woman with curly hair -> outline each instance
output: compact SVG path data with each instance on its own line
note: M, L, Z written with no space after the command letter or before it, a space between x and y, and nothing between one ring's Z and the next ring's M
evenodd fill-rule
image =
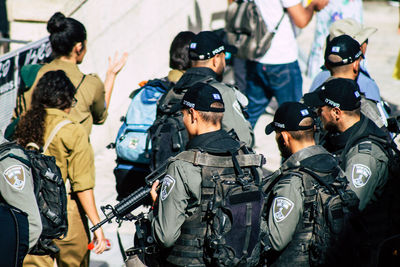
M34 143L42 147L52 131L59 123L65 121L66 123L56 134L44 154L56 157L56 164L60 168L64 181L67 185L68 199L67 205L68 221L68 232L65 238L61 240L55 240L56 245L60 248L60 252L55 255L37 256L29 255L25 258L24 266L54 266L54 258L57 262L57 266L89 266L89 252L87 246L90 240L86 215L93 225L100 222L95 203L93 191L95 170L94 169L94 156L92 148L89 143L89 139L84 127L73 119L70 114L71 109L76 103L75 95L76 89L63 70L46 72L38 82L32 96L31 107L21 119L18 125L14 136L18 143L25 147L30 143ZM102 253L106 247L106 240L101 228L94 233L95 253Z

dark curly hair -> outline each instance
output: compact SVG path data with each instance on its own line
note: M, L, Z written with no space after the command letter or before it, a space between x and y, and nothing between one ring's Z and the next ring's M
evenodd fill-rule
M189 31L182 31L175 37L171 44L169 54L170 52L170 60L169 65L171 69L185 70L189 69L191 66L191 62L189 58L189 46L192 39L195 35L193 32Z
M44 108L56 108L62 110L69 108L72 104L76 90L74 86L66 75L64 71L60 70L55 71L50 71L44 74L40 79L32 95L31 107L21 119L18 123L14 136L18 144L22 145L24 148L28 143L32 142L36 144L41 148L44 144L44 136L46 112Z
M55 56L68 56L71 52L75 44L80 43L80 41L84 47L84 42L87 38L86 33L86 29L82 23L72 18L66 17L60 12L56 12L50 19L47 24L47 29L50 34L50 40L51 46Z

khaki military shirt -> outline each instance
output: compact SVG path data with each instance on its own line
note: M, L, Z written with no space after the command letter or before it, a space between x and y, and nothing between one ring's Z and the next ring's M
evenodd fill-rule
M370 201L375 201L382 194L384 185L386 184L388 177L388 158L379 146L369 141L364 141L359 144L352 147L345 156L346 165L345 172L346 176L349 181L350 188L354 191L360 200L359 207L360 211L364 209Z
M165 247L171 247L179 237L181 233L180 229L186 218L192 215L200 205L201 197L201 168L185 161L178 160L171 163L168 167L167 174L164 178L158 198L158 215L152 219L152 231L153 235L160 244Z
M107 116L107 109L105 101L105 92L104 85L98 76L94 74L85 75L85 78L79 87L75 96L78 101L75 107L72 108L70 114L73 119L83 125L88 135L90 134L93 124L103 124ZM58 59L54 59L51 63L44 65L39 71L35 81L30 90L24 94L26 101L27 109L29 109L31 102L31 95L39 80L47 71L63 70L76 88L81 82L84 74L81 72L76 64Z
M177 83L182 76L184 72L185 71L173 69L171 70L170 70L167 77L169 81L173 83Z
M46 112L44 140L47 140L51 132L57 124L64 120L69 120L72 122L63 126L56 135L49 146L45 154L55 156L57 165L60 169L65 183L67 177L70 181L72 192L78 192L94 188L95 179L94 158L93 150L89 142L88 136L82 125L74 121L70 115L61 110L48 108Z
M0 161L0 195L8 204L17 208L27 213L29 226L29 248L32 248L36 243L42 231L42 226L41 219L34 192L33 180L30 168L23 163L14 158L8 157ZM23 151L19 149L11 149L10 153L25 159L28 160ZM1 132L0 131L0 143L6 142ZM4 157L6 153L2 153L0 157ZM1 240L1 242L7 242L7 240Z

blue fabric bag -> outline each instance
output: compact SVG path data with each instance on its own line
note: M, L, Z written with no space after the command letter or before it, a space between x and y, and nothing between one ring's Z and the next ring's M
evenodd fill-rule
M146 156L150 152L151 146L150 141L147 141L147 130L153 123L156 117L157 103L158 99L169 89L169 82L157 79L148 82L142 87L138 89L130 96L132 99L126 115L118 132L115 143L117 156L117 160L120 160L134 163L145 164L149 164L150 159ZM149 143L146 149L146 142L150 142Z

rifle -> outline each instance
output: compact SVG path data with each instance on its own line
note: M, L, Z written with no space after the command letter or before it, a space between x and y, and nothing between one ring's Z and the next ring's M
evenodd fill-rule
M166 173L168 162L169 164L170 160L166 160L162 165L145 177L146 185L138 189L125 198L113 207L109 204L105 206L101 206L101 209L106 218L89 229L93 232L95 231L107 222L111 222L112 219L116 217L117 222L124 220L130 220L129 216L127 216L131 211L139 207L149 195L152 185L156 180L160 180L161 184ZM111 212L107 212L108 209Z

